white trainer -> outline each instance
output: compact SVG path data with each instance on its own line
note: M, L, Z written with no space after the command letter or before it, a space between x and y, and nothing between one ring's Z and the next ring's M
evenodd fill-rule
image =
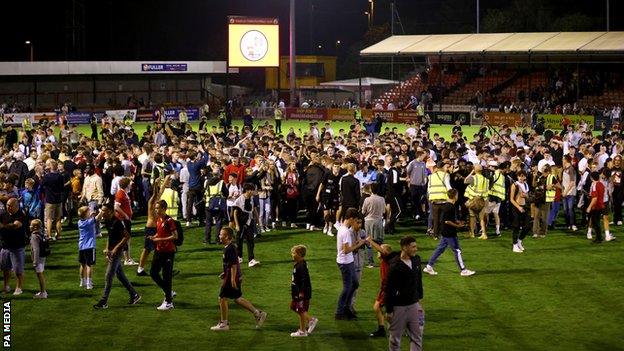
M307 333L309 334L313 332L318 322L318 319L315 317L311 317L309 322L308 324Z
M226 322L220 321L218 324L210 328L213 331L228 331L229 329L229 324Z
M592 234L591 233L587 233L587 238L588 240L592 240L593 238Z
M189 221L186 222L186 227L190 227L191 226L191 222Z
M332 227L328 228L327 235L331 237L334 237L334 234L331 228Z
M255 316L256 322L256 328L261 328L264 323L267 317L267 313L263 311L259 311L257 315Z
M470 276L475 274L477 272L473 271L466 269L465 269L460 272L460 275L465 277L466 276Z
M571 227L572 231L576 232L578 230L577 226L573 225Z
M86 288L88 290L92 290L93 288L93 284L91 283L87 283Z
M517 244L519 248L523 251L525 251L525 249L522 244L522 240L518 240L518 243Z
M21 288L16 288L13 294L14 296L21 295L23 291L22 290Z
M618 221L617 224L618 226L622 226L623 222L622 221Z
M257 259L252 259L250 262L249 260L248 267L253 267L261 263L259 262L261 261L255 260Z
M517 245L519 244L514 244L516 245L513 245L512 251L515 253L521 253L524 251Z
M427 273L431 275L437 275L438 273L434 270L432 266L428 265L426 265L426 266L423 270L423 272Z
M605 241L609 242L610 241L614 240L615 238L615 237L611 235L607 235L605 238Z
M47 292L43 291L45 292L40 292L36 293L33 297L35 299L47 299L48 295Z
M167 303L166 301L162 301L164 302L159 306L158 305L157 310L164 311L173 309L174 307L173 303Z
M295 332L293 332L289 335L292 337L307 337L308 335L308 333L306 331L298 330Z
M243 262L243 258L241 257L238 258L239 263L242 263Z
M311 226L310 224L306 224L306 230L309 230Z
M296 224L295 223L291 223L291 226L289 227L294 228L298 228Z
M311 231L317 230L316 229L314 225L310 225L309 228L310 232Z

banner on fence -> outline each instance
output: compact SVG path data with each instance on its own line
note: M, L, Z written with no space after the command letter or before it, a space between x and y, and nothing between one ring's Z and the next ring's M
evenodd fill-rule
M327 112L327 118L328 120L337 121L352 121L354 120L355 110L351 109L328 109Z
M31 121L31 122L34 121L33 114L31 113L8 113L4 114L4 124L10 125L15 124L22 124L22 120L23 121L27 119Z
M127 110L109 110L105 111L106 115L110 118L114 118L116 120L121 120L121 121L125 120L126 116L128 116L133 120L131 121L136 121L137 111L136 109L129 109Z
M538 118L543 118L545 122L543 126L547 129L562 129L562 122L565 116L563 115L544 114L540 114ZM596 129L595 122L595 117L591 115L565 115L568 118L572 124L576 124L581 121L585 121L590 127L590 129Z
M521 124L522 120L521 115L518 113L491 112L490 112L483 112L483 117L487 122L493 126L499 126L506 125L510 127L513 127Z
M314 120L327 120L327 109L314 109L292 108L287 108L285 115L286 119Z
M165 116L167 121L171 120L174 121L179 121L179 115L181 111L186 110L187 115L189 121L199 120L200 115L199 108L167 108L163 111L165 111ZM156 112L159 110L154 110L152 113L152 120L157 120L157 116Z
M90 121L92 114L91 112L72 112L66 115L66 117L67 123L71 125L72 124L86 124L90 123Z

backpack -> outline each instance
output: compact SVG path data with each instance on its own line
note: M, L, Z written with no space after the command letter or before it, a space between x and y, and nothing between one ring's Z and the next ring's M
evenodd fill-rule
M221 196L215 196L211 198L210 198L208 206L209 206L210 211L214 213L221 212L225 212L227 209L227 203L225 198Z
M39 256L42 257L48 257L51 253L50 243L48 239L44 236L40 236L39 245Z
M178 246L182 246L184 242L184 237L183 228L180 221L176 220L175 220L172 218L175 224L177 233L177 238L174 242L174 243L178 248Z
M537 180L536 185L533 192L529 193L529 195L527 199L528 202L533 203L537 205L544 204L546 199L546 179L547 178L539 176L541 177Z

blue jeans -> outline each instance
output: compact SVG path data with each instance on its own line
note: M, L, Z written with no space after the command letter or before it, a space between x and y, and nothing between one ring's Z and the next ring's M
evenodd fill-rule
M353 262L347 264L338 264L339 269L340 269L343 282L343 288L341 293L339 297L338 304L336 311L336 315L344 315L348 310L352 304L353 296L356 290L359 286L355 270L355 266Z
M548 226L553 225L558 215L561 205L561 201L553 201L552 204L548 218Z
M265 198L259 198L259 218L260 226L266 228L269 226L271 211L271 200L270 196Z
M454 257L455 255L455 260L460 270L464 270L465 268L461 254L461 250L459 244L458 237L442 237L439 244L431 257L428 262L428 265L433 266L441 254L446 250L447 246L449 246L453 249Z
M563 199L563 204L566 222L566 225L569 226L575 225L575 215L574 211L575 201L575 196L565 196Z
M113 278L116 275L119 280L122 284L127 290L131 298L137 295L137 293L125 275L123 271L122 262L121 262L123 253L121 249L115 256L111 256L110 260L107 264L106 272L105 277L105 285L103 294L99 302L106 304L108 300L112 286Z

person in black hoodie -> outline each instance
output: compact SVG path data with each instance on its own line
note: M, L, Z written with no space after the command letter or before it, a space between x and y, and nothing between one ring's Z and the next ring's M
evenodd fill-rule
M314 317L310 317L308 313L310 300L312 296L312 288L309 273L305 259L307 248L303 245L297 245L291 248L291 255L295 263L292 274L291 285L291 299L290 309L298 314L299 318L299 329L295 332L291 333L291 337L304 337L311 333L315 329L318 319Z
M305 176L303 180L303 200L307 210L307 223L306 228L313 232L316 227L320 227L319 202L315 199L319 188L324 178L326 171L320 163L318 156L314 155L311 158L311 162L305 170Z
M423 297L421 259L417 254L417 247L415 238L411 236L405 236L400 240L401 254L392 260L388 274L387 283L385 289L385 303L387 314L387 319L390 323L389 332L389 351L400 350L401 338L407 327L407 334L410 339L410 350L422 350L422 331L420 326L424 320L424 313L420 302Z

